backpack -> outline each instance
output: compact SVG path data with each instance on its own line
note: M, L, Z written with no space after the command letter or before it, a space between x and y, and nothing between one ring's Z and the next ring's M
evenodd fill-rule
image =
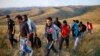
M82 27L82 32L85 32L86 30L86 25L83 24Z
M36 36L34 39L33 45L34 43L34 48L41 48L41 42L40 38Z

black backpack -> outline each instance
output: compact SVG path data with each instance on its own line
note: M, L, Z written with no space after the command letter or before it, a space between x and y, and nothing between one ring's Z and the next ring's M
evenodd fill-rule
M33 45L34 43L34 48L41 48L41 42L40 38L36 36L34 39Z
M86 30L86 25L83 24L82 27L82 32L85 32Z

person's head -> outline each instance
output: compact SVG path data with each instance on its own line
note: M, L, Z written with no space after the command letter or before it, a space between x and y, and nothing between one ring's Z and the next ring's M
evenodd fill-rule
M75 22L75 20L72 21Z
M21 15L17 15L15 18L18 20L16 21L20 23L23 22L23 19Z
M79 23L79 20L76 20L76 23Z
M6 15L6 20L9 20L10 19L10 15Z
M63 22L63 25L67 25L67 21L65 19Z
M89 22L86 23L89 24Z
M49 27L52 23L52 19L53 18L50 17L46 18L46 22Z
M83 24L82 20L80 23L81 24Z
M27 15L25 14L26 15L22 15L23 21L27 21L28 19Z
M58 21L58 17L57 18L56 16L55 21Z
M6 15L6 18L10 18L10 15Z
M75 21L77 20L73 20L73 24Z

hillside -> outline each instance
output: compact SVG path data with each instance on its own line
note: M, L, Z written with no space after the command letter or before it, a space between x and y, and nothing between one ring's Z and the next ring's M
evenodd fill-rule
M100 24L100 7L94 7L93 9L95 10L91 10L82 15L71 18L66 19L70 22L72 22L73 19L80 20L80 21L84 21L84 23L89 22L91 22L95 24L96 22L96 24Z
M61 7L36 7L22 8L9 8L8 10L10 10L10 14L13 19L14 19L16 15L21 14L27 14L29 18L30 17L36 24L41 24L37 22L39 22L43 23L45 20L45 18L49 17L56 18L54 17L59 17L59 19L71 18L81 16L79 15L83 15L89 12L95 13L95 11L97 8L100 8L100 6L65 6ZM4 13L3 11L4 15L6 15L8 11L7 12L7 9L2 9L1 8L0 14L2 14L2 13L3 10L5 11ZM1 20L3 21L1 22L0 23L6 23L4 22L5 20L4 16L1 16L0 19ZM98 9L97 13L99 13L99 9Z
M88 8L89 6L62 6L62 7L22 7L22 8L2 8L2 9L0 9L0 14L1 16L7 15L7 14L12 14L12 13L15 13L15 14L18 13L18 14L21 14L22 13L22 14L25 13L25 14L29 14L29 13L26 13L30 11L30 13L35 13L35 12L42 12L43 15L44 13L48 13L48 12L55 12L53 11L55 9L61 11L61 12L63 11L67 13L67 12L72 12L73 13L77 11L77 15L79 13L78 11L80 11L80 13L83 11L83 12L86 11L91 8ZM49 10L50 10L50 11ZM32 12L31 12L32 11ZM41 14L41 13L40 13ZM70 14L71 14L71 13Z

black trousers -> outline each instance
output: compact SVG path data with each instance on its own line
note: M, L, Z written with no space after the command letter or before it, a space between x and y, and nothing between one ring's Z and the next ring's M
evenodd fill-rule
M47 50L46 56L49 56L50 50L53 50L56 54L58 52L54 46L55 45L51 42L53 41L49 42L48 41Z
M52 50L57 53L58 52L54 46L53 39L52 40L52 35L47 35L48 44L47 45L47 51L45 56L49 56L50 50Z
M14 34L9 33L9 38L11 46L14 47L14 42L18 43L16 42L19 42L15 39L14 38Z
M66 48L68 48L69 44L69 36L68 36L64 38L62 36L60 39L59 46L59 50L61 50L62 49L62 45L65 39L66 43Z

